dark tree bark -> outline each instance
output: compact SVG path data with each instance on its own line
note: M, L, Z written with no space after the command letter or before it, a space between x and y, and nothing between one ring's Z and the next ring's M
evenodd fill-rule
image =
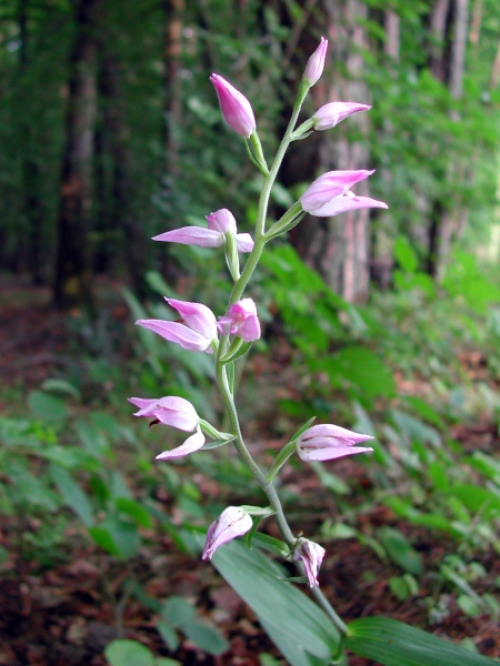
M53 300L56 307L64 310L76 307L92 307L91 276L88 237L91 221L91 197L92 163L96 109L96 51L97 47L95 30L97 13L105 0L79 0L76 10L76 35L70 61L70 74L66 123L66 140L63 157L58 228L58 245L53 290Z
M136 220L133 207L134 183L132 176L132 154L130 146L130 132L126 119L123 96L120 83L121 75L117 59L109 49L104 52L102 60L101 89L104 106L104 131L108 137L113 165L111 203L109 210L111 218L111 229L123 229L126 261L135 292L141 298L146 297L147 289L145 281L146 268L144 235Z
M178 133L182 115L182 102L179 73L182 48L181 40L183 23L182 14L184 7L184 0L165 0L167 19L167 24L165 44L166 96L165 112L166 124L166 139L165 143L166 157L166 171L173 178L179 177L179 151L180 147Z
M21 139L23 143L21 168L23 188L22 216L26 232L23 239L24 247L20 248L21 260L31 275L33 285L43 284L42 242L43 208L40 196L40 182L41 176L39 163L36 158L34 129L32 119L27 114L27 109L23 108L19 111L21 118ZM28 45L29 41L28 20L29 0L19 0L18 11L19 35L20 44L19 53L19 67L21 80L25 77L29 62Z
M448 86L453 98L460 99L463 93L463 82L469 11L469 0L437 0L431 15L431 34L433 41L430 47L430 63L431 71L436 78ZM462 201L435 201L430 205L431 215L428 228L428 241L426 263L427 272L438 279L443 273L449 253L452 237L459 227L463 227L467 212ZM474 168L474 160L468 160L468 163L449 163L445 177L449 181L459 182L472 177ZM476 4L476 22L474 29L478 34L480 27L480 6ZM453 120L459 120L458 115L454 112L451 116Z

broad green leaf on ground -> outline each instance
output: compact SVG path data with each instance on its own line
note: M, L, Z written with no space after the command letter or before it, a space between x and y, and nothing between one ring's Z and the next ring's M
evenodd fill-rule
M249 549L244 543L234 541L219 549L212 560L219 572L240 596L251 606L265 630L292 666L310 666L316 663L326 663L337 654L339 643L339 635L326 615L314 602L284 578L284 572L280 567L261 552Z
M383 527L378 530L377 534L385 549L390 559L406 571L414 575L420 575L422 572L422 563L420 555L415 551L403 533L396 529L389 527Z
M353 621L348 626L349 633L343 645L355 654L363 656L384 666L498 666L498 661L472 652L438 637L390 618L378 617L369 617Z
M155 661L153 653L147 647L136 641L132 640L113 640L106 648L104 653L110 666L154 666Z
M93 513L91 501L85 492L75 480L68 470L61 466L55 463L51 463L49 469L52 480L62 496L67 506L72 509L87 527L93 525Z
M31 410L35 416L45 421L61 421L67 419L67 411L63 400L57 397L41 391L33 390L28 394L28 403Z

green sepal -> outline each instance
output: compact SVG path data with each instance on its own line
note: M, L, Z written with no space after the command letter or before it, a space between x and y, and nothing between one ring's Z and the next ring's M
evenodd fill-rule
M200 418L199 422L200 428L203 433L214 439L219 439L225 442L231 441L236 437L231 433L224 433L219 431L212 425L208 422Z
M231 344L225 355L219 360L223 363L232 362L245 355L252 345L252 342L245 342L240 338L235 338Z
M224 234L225 238L225 243L224 247L226 263L231 276L236 283L240 277L240 269L239 256L235 234L228 232Z
M283 466L294 453L296 449L296 443L299 438L313 423L316 417L312 417L296 432L287 444L283 447L274 460L266 478L269 482L273 481Z
M267 242L279 235L288 231L299 223L305 214L303 210L300 202L295 202L289 209L267 232L264 237Z
M241 508L249 514L253 516L258 516L267 517L273 515L275 512L273 508L269 506L267 507L260 507L252 505L241 505Z
M229 439L221 440L215 440L208 442L206 442L200 450L201 451L206 451L221 447L235 440L236 438L236 434Z

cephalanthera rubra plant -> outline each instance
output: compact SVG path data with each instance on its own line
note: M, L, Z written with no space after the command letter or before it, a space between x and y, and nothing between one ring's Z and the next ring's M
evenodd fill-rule
M344 638L351 650L393 666L416 664L450 664L428 636L422 632L384 618L370 618L382 623L383 627L346 626L321 591L318 579L326 549L302 535L293 533L286 518L274 481L290 457L296 454L304 461L325 461L373 451L365 442L373 438L332 424L305 424L275 457L270 469L263 471L249 451L243 437L234 394L234 362L244 354L261 333L256 304L244 293L266 245L298 224L306 213L326 217L361 208L388 208L384 202L356 195L350 189L371 175L373 171L330 171L317 178L281 218L269 227L266 221L271 190L287 149L293 141L306 138L310 132L330 129L354 113L369 110L370 106L351 102L332 102L320 108L309 120L296 127L298 117L308 91L322 76L329 43L324 38L307 63L289 124L273 161L269 166L264 156L252 107L248 99L220 75L214 74L209 78L215 87L224 119L231 129L244 138L250 158L263 177L253 238L248 233L238 233L236 220L228 209L222 209L207 215L208 227L184 227L158 235L153 240L223 249L233 285L227 311L217 317L207 305L170 299L166 302L179 313L182 322L144 319L136 323L187 350L211 354L214 358L218 387L230 422L230 432L222 432L201 418L189 401L177 396L129 399L139 410L134 415L146 418L153 424L162 424L190 433L183 445L155 456L160 460L182 457L215 444L206 442L206 436L216 441L217 445L234 445L240 457L268 498L269 507L228 506L208 529L202 559L210 559L226 544L249 532L252 536L262 517L274 516L283 538L281 553L298 567L301 581L307 582L335 636ZM285 641L298 642L289 653L277 639L271 622L269 631L293 664L340 663L342 643L338 643L328 659L292 631ZM391 657L386 659L375 643L385 632L390 632L390 641L382 646ZM425 651L424 660L414 660L418 645ZM249 253L241 271L240 253ZM361 637L360 646L356 642L356 629ZM301 656L303 660L293 657L295 648ZM280 621L285 624L289 621L285 614ZM258 586L260 580L254 579L251 585Z

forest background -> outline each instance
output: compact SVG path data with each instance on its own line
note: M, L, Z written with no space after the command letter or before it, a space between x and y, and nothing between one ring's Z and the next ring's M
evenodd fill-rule
M318 174L331 169L377 169L355 192L389 202L389 211L356 211L330 219L307 218L267 254L253 286L265 335L246 364L240 397L249 435L263 454L280 446L286 433L313 415L378 435L375 460L290 470L288 503L301 499L295 520L330 549L324 578L349 619L378 611L446 635L490 656L498 656L500 468L499 460L500 220L498 197L500 126L500 7L497 0L271 0L203 0L192 4L183 0L0 0L0 426L1 594L8 610L0 623L4 644L0 664L106 664L103 651L111 640L128 636L179 662L279 664L279 653L208 565L197 566L195 532L235 498L247 503L254 492L237 459L208 452L174 465L152 465L162 435L132 423L125 398L131 395L166 395L166 388L191 400L208 418L219 412L209 363L164 345L131 325L140 317L173 318L161 296L211 303L223 311L229 293L221 258L204 249L149 242L153 235L188 224L202 224L208 213L226 206L235 214L240 231L252 230L259 182L243 146L223 123L209 74L221 73L252 101L266 154L275 150L306 61L322 35L331 40L327 67L305 108L309 115L325 102L341 100L372 104L372 111L346 119L334 133L319 132L293 146L273 191L272 214L277 220ZM203 616L178 624L174 606L190 602Z

